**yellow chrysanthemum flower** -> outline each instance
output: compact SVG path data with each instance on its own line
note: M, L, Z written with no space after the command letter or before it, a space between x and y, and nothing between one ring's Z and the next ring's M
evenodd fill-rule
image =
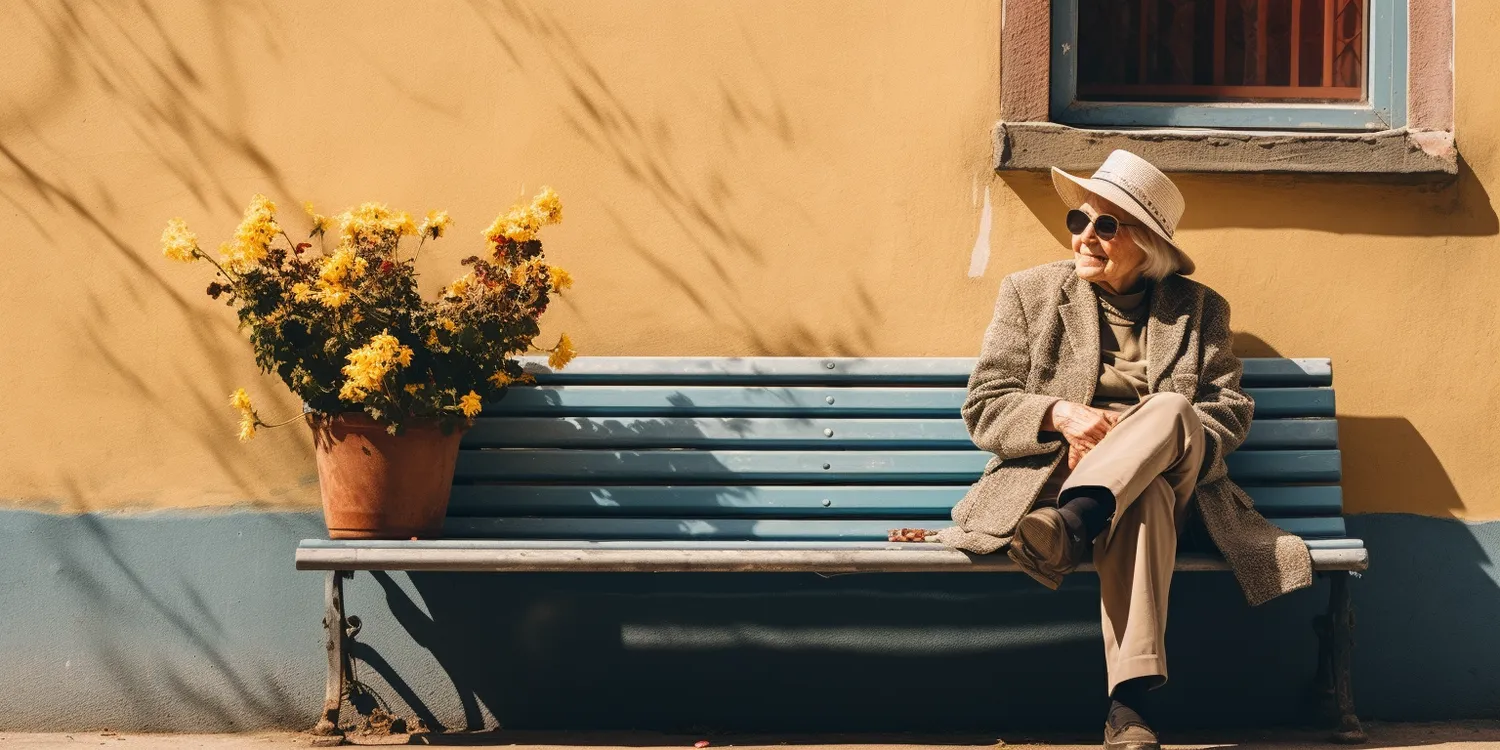
M318 213L315 209L314 204L310 201L304 201L303 206L304 210L312 220L312 229L309 235L325 235L330 222L329 218Z
M472 273L456 279L447 289L447 296L455 298L461 297L465 295L471 287L473 277Z
M441 315L436 321L437 325L450 333L456 333L459 329L458 324L450 318Z
M319 300L328 308L337 309L347 302L353 294L345 282L363 277L368 269L368 261L358 255L353 247L342 246L325 259L320 268L317 283Z
M421 389L423 384L408 384L403 388L408 395L415 396Z
M517 243L532 240L541 227L541 223L536 214L528 207L515 206L506 213L498 217L486 231L485 236L490 241L493 251L498 249L498 237Z
M552 188L544 186L541 192L533 199L531 210L541 224L549 225L559 223L562 219L562 206L559 196Z
M551 266L548 268L550 277L550 284L552 291L559 292L573 286L573 279L570 273L559 267Z
M252 404L247 392L242 388L237 388L231 395L230 406L235 409L243 412L252 410Z
M337 309L341 307L349 301L352 295L347 289L340 287L329 287L321 290L318 294L318 300L326 307L330 309Z
M349 401L362 401L370 392L379 390L386 375L396 368L410 366L413 353L411 348L403 345L386 331L372 337L369 343L350 352L346 357L348 364L340 370L348 379L340 391L340 398Z
M224 254L224 265L233 272L242 273L258 265L266 256L270 243L281 230L274 217L276 205L264 196L257 194L253 198L236 230L233 243Z
M475 391L472 390L460 399L459 407L462 413L467 417L472 418L482 411L481 398Z
M507 373L502 370L494 373L487 379L491 382L498 388L504 388L514 381Z
M339 214L338 219L342 227L342 238L344 242L372 245L382 245L395 240L404 235L416 235L417 228L410 215L404 212L396 213L380 203L368 202Z
M259 421L247 392L242 387L231 393L230 406L240 412L240 426L239 439L246 442L253 437Z
M189 230L184 220L180 218L174 218L169 221L161 236L162 249L164 257L183 262L192 262L198 259L197 236Z
M291 292L295 301L300 302L305 302L314 298L315 294L309 284L305 282L295 282L291 288Z
M548 363L552 369L562 369L577 355L570 338L567 334L562 334L558 344L549 352Z
M434 239L440 238L452 221L447 211L430 210L419 230L419 234Z

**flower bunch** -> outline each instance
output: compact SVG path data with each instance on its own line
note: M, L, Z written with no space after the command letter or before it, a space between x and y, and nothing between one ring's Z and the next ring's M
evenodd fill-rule
M569 273L544 261L538 231L561 220L562 204L554 191L546 187L530 203L503 212L484 233L487 252L462 260L468 270L432 301L418 294L415 258L425 242L442 238L453 222L446 211L430 211L419 225L410 214L370 201L329 217L304 204L311 226L306 241L294 242L277 220L275 203L255 195L231 241L223 244L216 258L205 252L182 219L169 220L161 238L163 256L176 261L211 263L217 274L207 293L235 309L263 371L277 373L314 416L358 410L386 423L393 434L409 419L467 421L481 413L484 403L513 383L530 381L516 357L527 352L545 352L552 368L563 368L577 353L566 333L550 348L536 348L540 319L554 295L573 284ZM230 406L240 413L240 438L247 441L263 423L242 388L232 393Z

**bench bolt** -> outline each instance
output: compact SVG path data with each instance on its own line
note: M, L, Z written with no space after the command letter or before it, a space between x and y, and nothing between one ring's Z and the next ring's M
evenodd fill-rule
M825 437L832 437L834 433L833 428L825 428L824 433Z
M825 399L826 403L831 405L835 403L835 398L832 396L827 396Z

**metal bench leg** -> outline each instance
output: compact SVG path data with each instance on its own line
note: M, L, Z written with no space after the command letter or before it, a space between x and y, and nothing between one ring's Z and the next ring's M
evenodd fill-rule
M325 631L328 662L324 706L320 717L311 734L327 737L341 737L343 733L338 726L339 714L346 687L346 681L350 673L349 654L349 624L345 616L343 598L343 578L352 576L352 571L330 571L327 576L325 591L325 613L323 624Z
M1366 736L1356 715L1352 693L1352 656L1354 641L1354 616L1349 586L1351 574L1344 572L1332 573L1329 609L1326 621L1326 636L1323 640L1327 651L1327 667L1331 676L1334 707L1337 713L1337 727L1332 741L1343 744L1354 744L1366 742Z

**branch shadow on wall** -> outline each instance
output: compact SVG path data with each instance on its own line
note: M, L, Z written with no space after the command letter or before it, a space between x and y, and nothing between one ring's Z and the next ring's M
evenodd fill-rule
M842 290L850 321L839 334L820 332L800 321L794 299L775 315L768 315L742 277L761 268L779 251L765 226L797 222L816 225L816 218L780 183L760 180L733 166L739 152L756 148L794 149L806 138L797 129L771 68L765 64L748 30L742 28L745 46L736 51L748 65L738 77L721 77L713 94L701 106L716 114L720 129L684 138L673 133L673 113L654 110L652 103L621 92L632 83L605 60L597 60L551 8L509 0L467 0L503 54L532 80L558 82L542 88L551 95L559 118L600 158L601 169L625 177L636 195L649 200L653 216L665 217L684 239L665 251L638 239L640 228L608 203L600 202L597 209L613 223L621 248L658 276L668 288L682 295L689 309L739 340L747 353L761 355L852 355L870 350L885 319L863 279L848 280ZM703 143L718 136L724 160L705 160L699 155ZM746 209L746 197L774 200L771 214ZM821 305L831 304L824 289Z
M1334 234L1425 237L1462 236L1493 236L1500 233L1500 224L1486 188L1461 154L1456 176L1445 178L1347 175L1233 174L1173 174L1173 180L1188 199L1181 226L1185 230L1238 228L1253 229L1300 229ZM1069 238L1059 219L1058 197L1047 172L1000 171L1000 178L1064 247Z

